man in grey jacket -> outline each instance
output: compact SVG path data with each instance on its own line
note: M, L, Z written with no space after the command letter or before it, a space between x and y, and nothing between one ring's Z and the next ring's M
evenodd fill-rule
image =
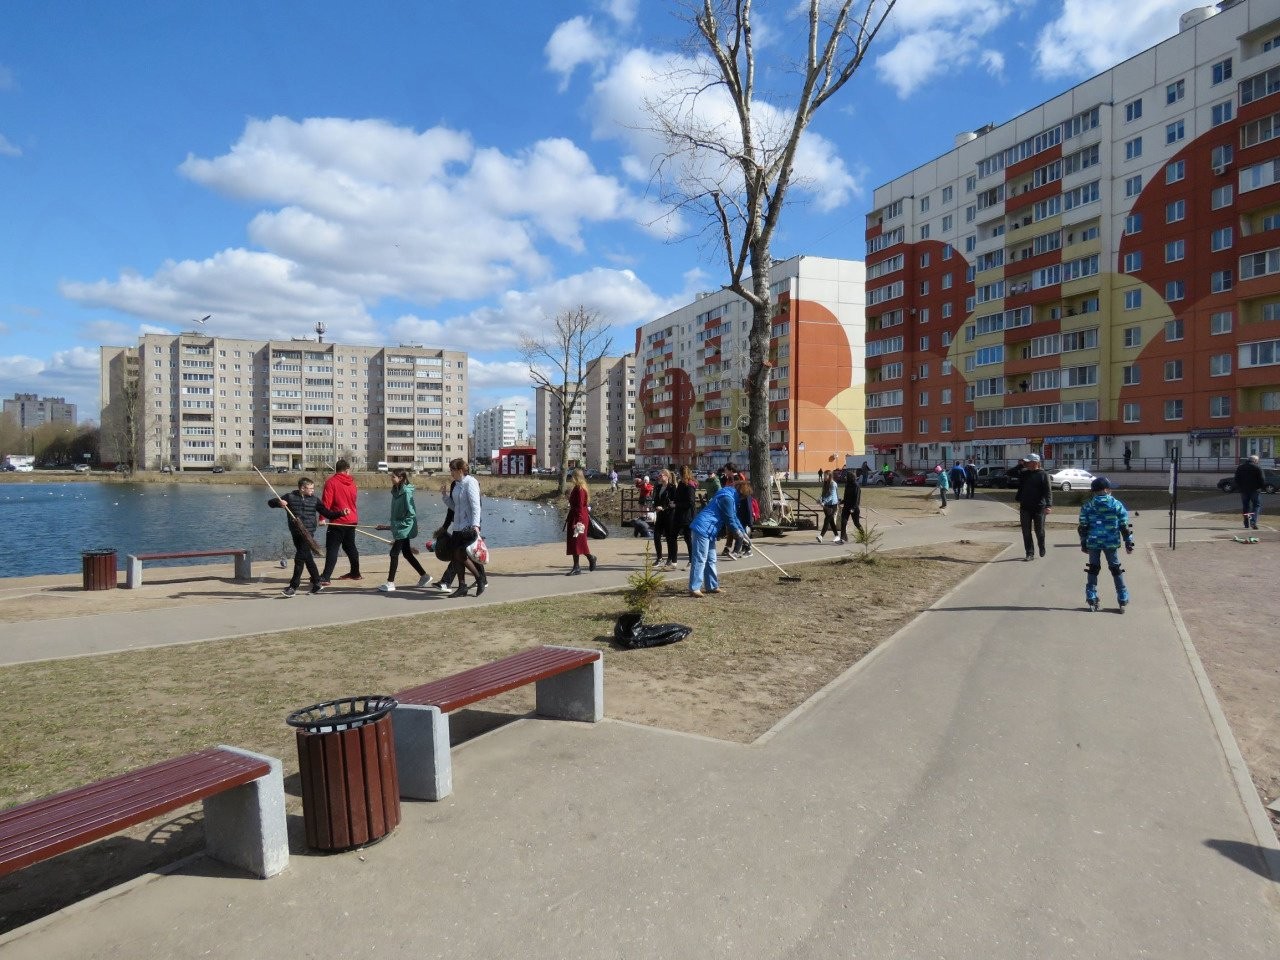
M1044 522L1052 507L1052 490L1048 477L1041 468L1041 459L1039 455L1032 453L1022 458L1023 471L1020 475L1015 499L1018 503L1025 553L1024 561L1034 560L1032 533L1034 532L1040 558L1045 556L1046 546Z

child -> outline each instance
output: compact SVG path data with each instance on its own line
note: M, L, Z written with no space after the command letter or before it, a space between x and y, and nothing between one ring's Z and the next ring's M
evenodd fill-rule
M391 472L392 480L391 523L378 525L378 530L391 530L393 537L387 581L378 588L380 592L392 592L396 590L395 581L399 558L402 553L407 562L420 577L416 585L420 590L431 584L431 579L415 556L411 542L418 532L413 486L408 480L406 469L398 468Z
M1135 547L1126 507L1110 494L1110 481L1105 477L1097 477L1090 483L1094 496L1082 505L1078 529L1082 551L1089 555L1085 595L1086 601L1091 611L1097 611L1100 604L1097 591L1098 575L1101 569L1100 558L1104 553L1115 584L1120 613L1124 613L1130 598L1118 556L1118 549L1122 541L1127 553L1131 553Z
M295 559L292 577L288 585L282 592L285 597L293 597L300 585L303 568L307 570L311 583L310 594L321 593L320 573L314 558L314 553L307 535L314 537L318 515L331 520L343 518L349 513L349 509L333 510L324 507L314 492L314 482L308 477L303 476L299 481L297 491L291 491L281 498L271 498L267 505L274 508L286 508L289 512L288 525L295 549ZM303 529L299 530L299 522Z

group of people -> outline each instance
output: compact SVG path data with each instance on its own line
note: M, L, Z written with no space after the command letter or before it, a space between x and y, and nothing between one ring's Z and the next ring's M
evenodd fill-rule
M300 586L304 570L310 577L310 594L318 594L328 587L340 554L346 554L351 568L338 579L362 581L356 534L359 530L358 490L348 461L340 458L318 497L311 477L301 477L295 490L269 500L267 506L284 509L295 552L293 574L282 594L292 598ZM473 557L471 549L481 534L481 498L478 484L464 459L450 461L450 480L440 488L446 515L431 544L436 556L448 565L435 589L454 598L469 595L468 573L479 597L489 584L484 564ZM391 470L392 493L389 523L376 525L377 530L390 532L390 547L390 560L387 580L377 588L384 593L395 591L400 557L419 575L415 587L427 589L433 581L419 560L411 541L419 534L414 489L406 469ZM320 525L327 525L324 570L318 568L315 557L319 547L314 535Z
M848 526L850 519L858 531L863 532L861 521L861 493L860 472L851 470L845 470L843 490L839 492L833 470L819 470L819 479L821 484L819 497L824 516L821 529L817 536L818 542L823 542L826 534L830 530L835 544L848 543ZM839 508L839 522L837 527L837 508Z
M934 469L936 484L942 507L946 507L948 503L948 493L953 491L955 499L972 499L976 496L977 474L977 466L971 456L965 463L957 459L949 470L941 464L937 464Z

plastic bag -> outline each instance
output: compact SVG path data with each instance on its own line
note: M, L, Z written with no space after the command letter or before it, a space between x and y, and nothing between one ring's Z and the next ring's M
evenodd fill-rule
M640 649L666 645L682 640L691 633L692 628L684 625L672 623L648 625L643 623L641 614L628 613L621 616L616 620L613 639L616 644L627 649Z
M589 539L606 539L609 535L607 528L593 516L590 516L587 528L587 534Z
M485 542L482 536L477 536L475 540L466 548L467 555L475 562L483 565L489 563L490 555Z

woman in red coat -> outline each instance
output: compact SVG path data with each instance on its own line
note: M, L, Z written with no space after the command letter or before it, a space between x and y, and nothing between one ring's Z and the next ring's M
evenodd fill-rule
M588 559L589 571L596 571L597 558L590 551L587 531L590 524L589 503L590 495L582 469L576 469L572 476L572 488L568 496L569 507L566 522L566 553L573 558L573 567L566 575L580 575L580 559L583 555Z

